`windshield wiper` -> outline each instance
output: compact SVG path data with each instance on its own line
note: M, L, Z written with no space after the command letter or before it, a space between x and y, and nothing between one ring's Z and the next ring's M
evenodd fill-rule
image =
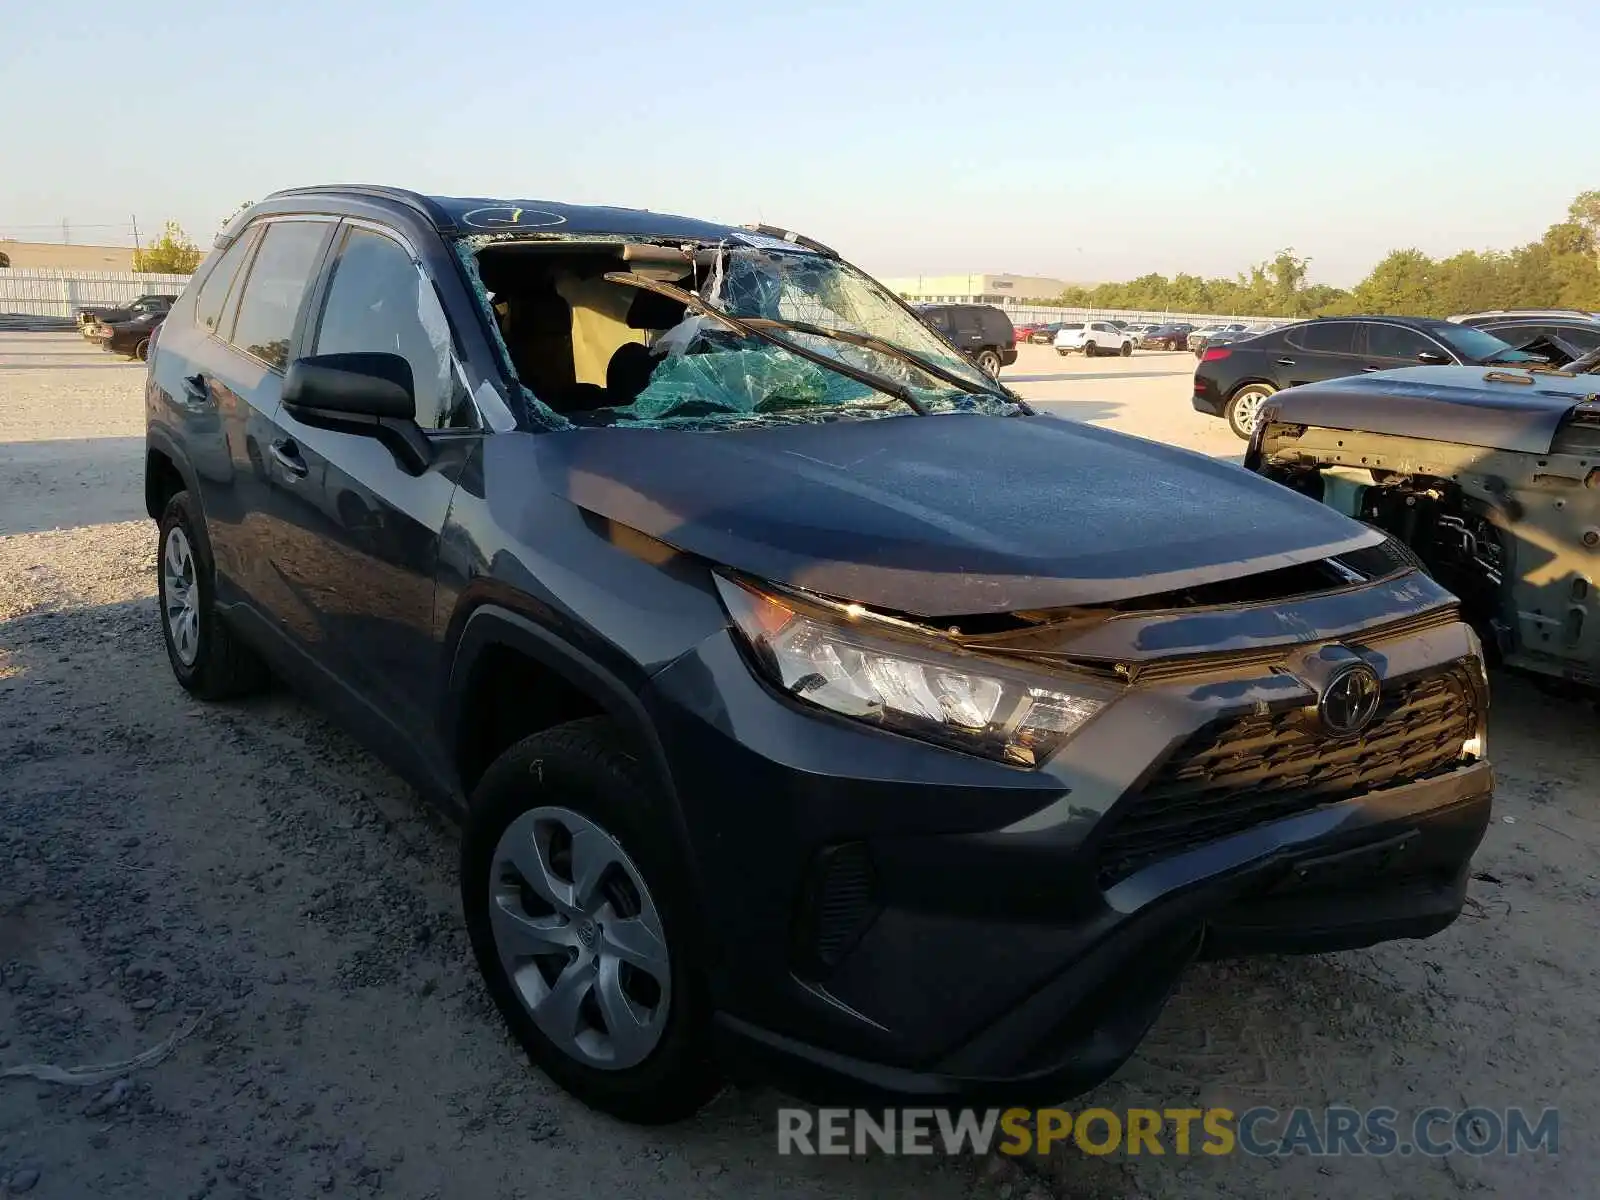
M686 308L710 317L722 323L735 332L776 345L820 366L830 369L870 388L887 394L904 403L920 416L929 416L928 410L909 386L843 362L823 353L799 345L741 318L735 317L717 308L698 296L675 286L631 272L608 272L603 277L609 281L658 293L684 304Z
M1019 397L1013 396L997 384L993 387L984 387L943 368L917 354L875 336L824 327L808 323L764 318L740 318L753 328L782 329L844 342L881 353L906 363L932 377L948 383L969 395L997 396L1017 406L1030 415L1034 415L1030 407Z

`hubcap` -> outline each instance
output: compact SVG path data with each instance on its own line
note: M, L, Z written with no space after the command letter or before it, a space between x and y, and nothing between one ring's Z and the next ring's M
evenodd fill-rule
M670 962L660 917L640 872L617 841L600 826L571 810L547 806L525 812L510 824L497 843L491 868L489 916L498 956L512 987L542 1033L569 1056L596 1068L622 1070L639 1064L655 1049L664 1031L670 1003Z
M173 525L168 531L162 559L163 597L167 628L175 653L184 666L193 666L199 651L199 601L193 552L186 534L180 526Z
M1246 435L1253 434L1261 406L1266 398L1266 394L1255 390L1240 393L1235 400L1235 410L1238 426Z

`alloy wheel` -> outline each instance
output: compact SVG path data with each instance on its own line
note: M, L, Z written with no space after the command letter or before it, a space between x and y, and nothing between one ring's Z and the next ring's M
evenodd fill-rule
M1238 435L1247 440L1253 435L1262 405L1271 394L1270 390L1254 385L1237 392L1230 404L1230 423Z
M640 871L615 838L590 819L562 807L538 807L521 814L502 832L491 862L489 919L496 950L511 987L543 1035L572 1059L595 1068L621 1070L638 1065L656 1048L666 1027L672 997L670 960L660 915Z
M162 557L163 601L165 618L175 654L185 667L193 666L198 656L200 641L199 616L199 598L193 549L182 526L172 525L168 530Z

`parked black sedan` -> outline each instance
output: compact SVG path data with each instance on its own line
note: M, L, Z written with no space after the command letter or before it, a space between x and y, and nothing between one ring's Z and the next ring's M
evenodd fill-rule
M100 341L102 349L109 352L122 354L141 361L146 360L153 340L167 314L163 311L142 313L128 320L98 323L93 336Z
M1383 316L1348 318L1318 318L1204 350L1195 371L1192 402L1195 410L1226 419L1239 438L1250 439L1261 402L1283 388L1339 377L1417 365L1524 363L1539 359L1482 330L1439 319Z

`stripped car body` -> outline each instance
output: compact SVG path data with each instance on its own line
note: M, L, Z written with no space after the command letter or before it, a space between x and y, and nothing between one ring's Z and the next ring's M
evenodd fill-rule
M1247 467L1351 516L1388 531L1408 545L1440 583L1461 598L1466 614L1508 666L1589 685L1600 684L1600 616L1594 585L1600 565L1600 377L1580 372L1594 367L1594 354L1571 362L1572 370L1427 367L1380 373L1289 389L1271 398L1247 456Z

